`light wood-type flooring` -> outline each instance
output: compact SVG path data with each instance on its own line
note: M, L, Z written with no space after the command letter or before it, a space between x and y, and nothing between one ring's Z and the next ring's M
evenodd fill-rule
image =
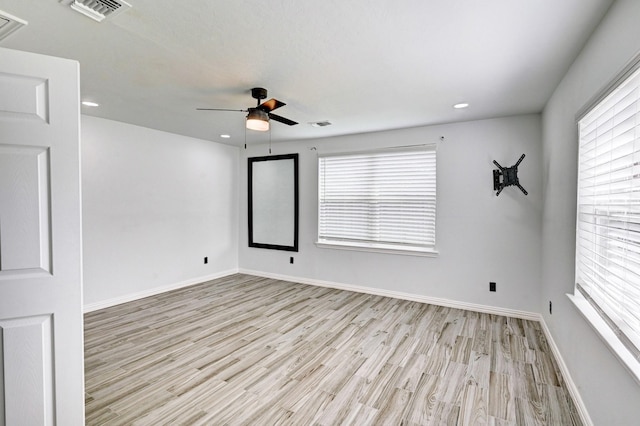
M239 274L86 314L85 323L86 425L277 425L582 425L538 322L537 322Z

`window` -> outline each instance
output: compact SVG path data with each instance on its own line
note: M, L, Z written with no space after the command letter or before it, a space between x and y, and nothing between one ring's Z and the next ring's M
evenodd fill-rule
M435 253L436 187L436 146L429 146L418 149L389 149L370 152L319 156L319 211L318 244L346 248L354 248L422 254Z
M627 77L584 115L579 121L579 141L578 198L576 256L576 294L588 301L617 338L631 356L631 360L640 361L640 68L626 72Z

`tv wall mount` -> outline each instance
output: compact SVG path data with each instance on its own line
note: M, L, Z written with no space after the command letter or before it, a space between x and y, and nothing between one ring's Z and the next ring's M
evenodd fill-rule
M501 166L495 159L493 162L498 168L493 170L493 181L494 187L492 188L496 191L496 196L498 196L506 186L517 186L526 196L528 193L520 184L517 174L519 165L525 157L525 154L523 154L516 163L515 165L506 168Z

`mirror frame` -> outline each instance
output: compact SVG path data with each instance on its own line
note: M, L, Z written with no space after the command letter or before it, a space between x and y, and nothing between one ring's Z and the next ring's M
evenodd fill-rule
M299 197L298 166L298 160L299 154L292 154L274 155L258 157L248 157L248 231L249 247L298 252L299 216ZM293 236L294 240L292 245L284 245L276 244L268 241L254 242L254 222L253 199L256 188L253 188L253 166L255 162L272 161L282 161L285 160L294 160L294 222L292 225L294 229Z

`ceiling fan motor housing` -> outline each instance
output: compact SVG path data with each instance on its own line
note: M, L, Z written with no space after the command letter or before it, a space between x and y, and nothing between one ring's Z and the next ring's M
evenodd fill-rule
M257 108L248 108L248 113L247 118L250 119L255 119L263 121L268 121L269 119L268 114L264 111L261 110Z

